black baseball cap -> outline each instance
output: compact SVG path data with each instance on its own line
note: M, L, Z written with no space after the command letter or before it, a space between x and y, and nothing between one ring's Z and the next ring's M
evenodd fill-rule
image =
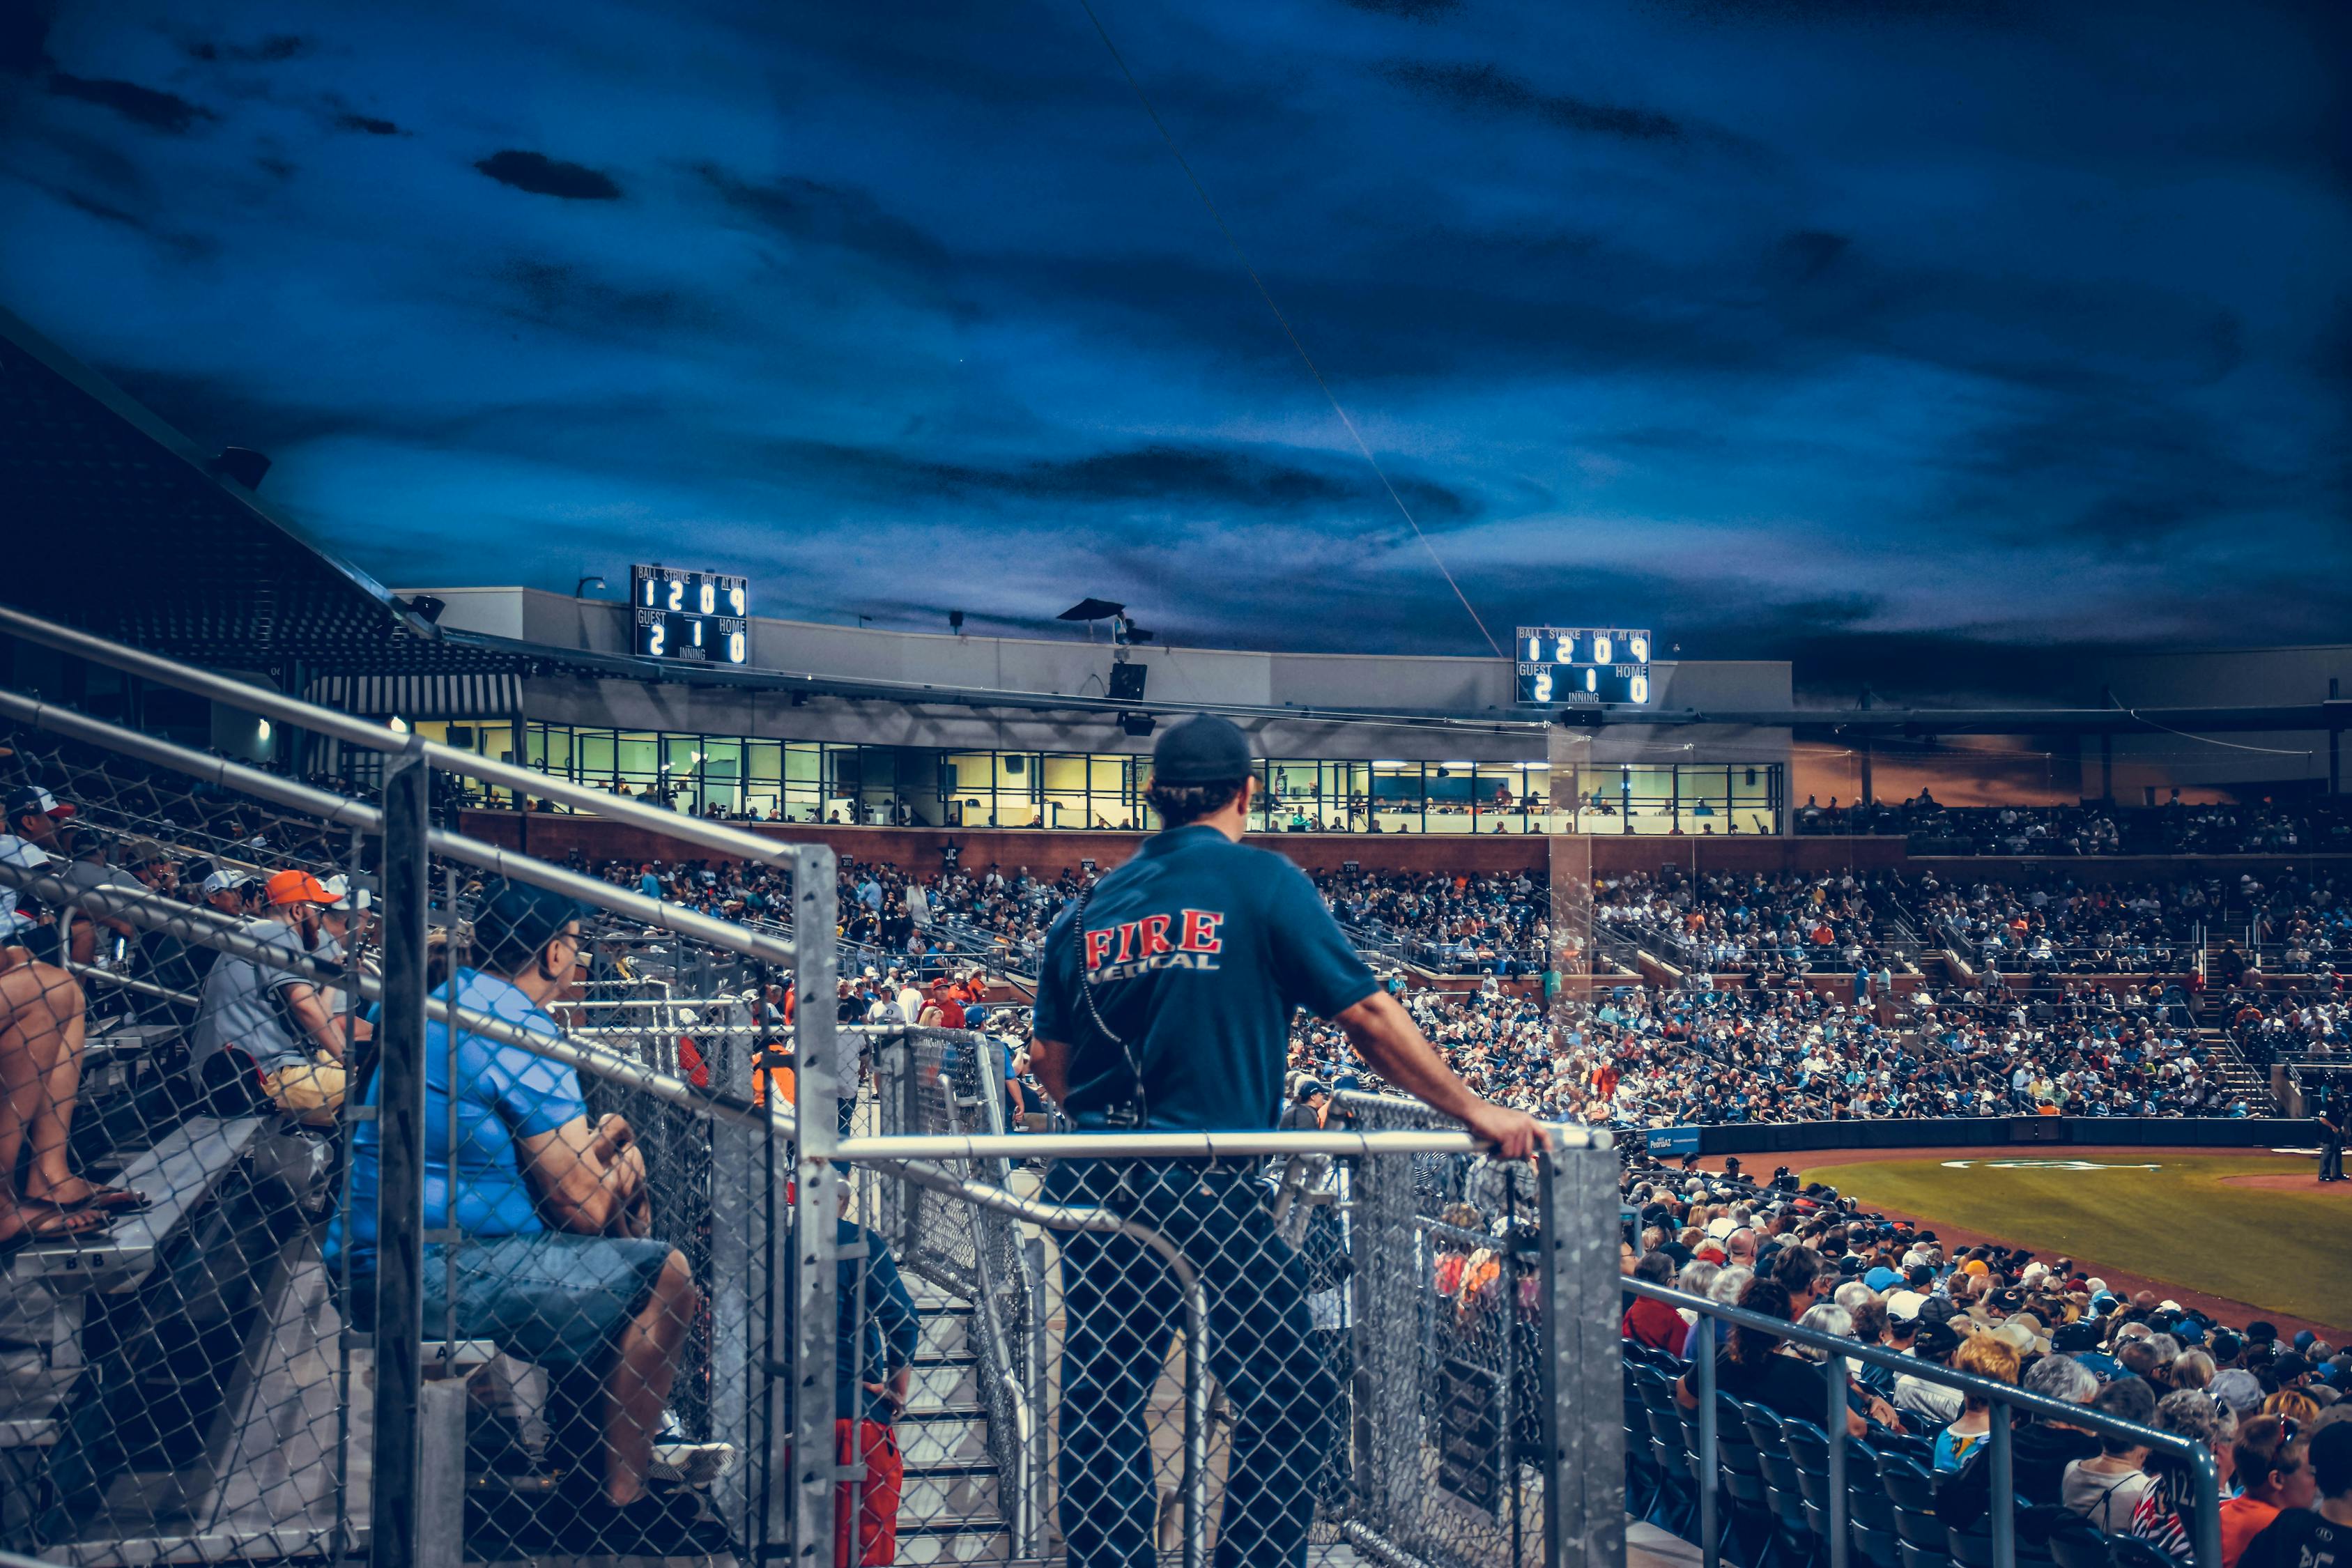
M534 961L544 948L568 923L579 919L587 907L562 893L511 879L497 879L487 882L473 921L473 942L486 965L499 973L514 973Z
M1233 721L1213 714L1199 714L1161 732L1153 750L1153 782L1173 785L1213 784L1237 782L1251 772L1254 757L1248 738Z

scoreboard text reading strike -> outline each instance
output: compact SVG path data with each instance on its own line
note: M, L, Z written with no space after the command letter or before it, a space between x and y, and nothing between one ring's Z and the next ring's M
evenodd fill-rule
M635 653L641 657L741 665L749 662L748 581L744 576L699 572L676 572L656 564L632 567L632 597Z

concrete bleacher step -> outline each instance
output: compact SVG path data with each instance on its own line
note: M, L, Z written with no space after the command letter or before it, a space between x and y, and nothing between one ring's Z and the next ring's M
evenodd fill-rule
M976 1521L1000 1527L1003 1520L1000 1479L994 1463L983 1461L975 1463L931 1464L919 1468L910 1464L904 1471L899 1515L902 1520L926 1522Z
M988 1458L988 1416L966 1409L926 1412L908 1411L900 1418L897 1431L905 1465L910 1469L928 1465L976 1462Z
M974 1563L1002 1564L1011 1558L1012 1547L1010 1533L1002 1525L902 1522L898 1532L898 1563L909 1565Z
M257 1119L220 1120L196 1116L124 1166L113 1179L114 1184L147 1194L152 1204L147 1211L119 1216L107 1233L78 1241L29 1247L9 1258L0 1269L16 1286L37 1278L56 1290L123 1290L136 1286L155 1266L160 1247L205 1201L251 1146L262 1128Z
M920 1322L917 1353L919 1359L968 1354L971 1351L971 1330L975 1311L970 1305L919 1308Z
M910 1412L962 1410L984 1414L985 1405L976 1359L966 1356L929 1362L919 1360L912 1369L908 1407Z

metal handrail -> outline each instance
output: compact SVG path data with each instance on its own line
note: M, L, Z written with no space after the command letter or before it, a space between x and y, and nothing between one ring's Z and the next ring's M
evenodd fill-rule
M435 770L477 778L526 795L568 803L586 811L690 842L724 855L793 869L796 847L789 841L754 835L691 816L647 806L518 764L500 763L270 690L100 638L1 605L0 630L57 650L368 750L387 753L419 752Z
M330 823L372 834L382 831L382 815L375 807L233 762L202 753L0 688L0 715L274 803ZM792 944L739 924L721 921L441 828L427 832L430 851L499 875L532 883L677 934L783 965L792 963Z
M1698 1405L1702 1502L1711 1514L1717 1468L1715 1446L1714 1326L1717 1322L1762 1331L1780 1340L1826 1352L1824 1431L1829 1438L1828 1535L1832 1568L1847 1568L1845 1466L1847 1363L1854 1361L1917 1378L1985 1400L1994 1410L1987 1458L1993 1468L1989 1516L1996 1568L2011 1568L2015 1563L2013 1485L2010 1448L2011 1411L2052 1419L2166 1453L2186 1464L2196 1479L2198 1495L2193 1523L2197 1568L2221 1568L2220 1470L2211 1448L2189 1437L2156 1429L1990 1379L1630 1277L1620 1279L1625 1291L1696 1313L1706 1331L1694 1342L1689 1380ZM1715 1531L1702 1529L1708 1568L1715 1568L1719 1549Z

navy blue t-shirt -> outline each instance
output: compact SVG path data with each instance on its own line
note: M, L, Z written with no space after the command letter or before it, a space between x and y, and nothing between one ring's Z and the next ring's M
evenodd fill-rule
M1168 1130L1265 1130L1276 1124L1286 1062L1289 1016L1298 1007L1328 1019L1373 994L1377 984L1304 873L1278 854L1234 844L1213 827L1197 824L1154 835L1131 860L1101 878L1085 909L1084 957L1101 1019L1129 1045L1142 1072L1150 1127ZM1034 1020L1034 1034L1071 1047L1067 1111L1079 1120L1130 1100L1136 1080L1118 1046L1097 1030L1079 992L1081 942L1072 935L1075 902L1049 931Z

